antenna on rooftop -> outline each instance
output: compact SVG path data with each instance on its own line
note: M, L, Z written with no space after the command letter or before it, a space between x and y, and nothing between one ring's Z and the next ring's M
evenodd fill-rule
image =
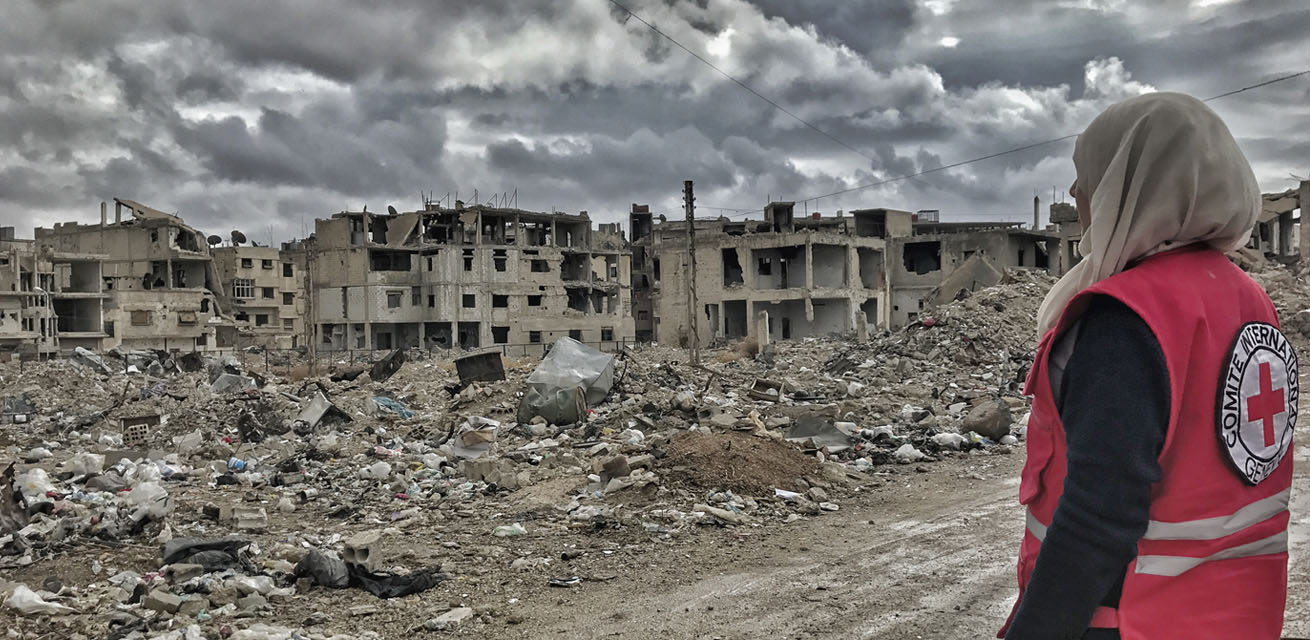
M391 205L387 205L387 209L388 213L392 216L396 216L399 215L399 214L395 208L395 207Z
M247 241L247 237L243 233L238 230L233 230L230 235L231 243L232 241L233 246L239 246Z

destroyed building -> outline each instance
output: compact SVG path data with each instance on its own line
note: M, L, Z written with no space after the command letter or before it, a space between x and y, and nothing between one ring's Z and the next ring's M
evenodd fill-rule
M222 292L206 238L179 218L130 200L115 198L114 220L110 223L106 203L102 203L100 224L65 223L35 230L35 245L58 262L61 283L67 283L69 289L54 298L60 312L60 333L86 341L89 347L111 348L116 347L189 351L206 351L233 348L236 329L224 313L227 302ZM97 328L93 310L99 306L101 322Z
M885 327L900 327L915 321L926 311L978 289L999 284L1008 268L1036 269L1054 275L1061 275L1066 269L1059 256L1060 238L1057 232L1025 228L1018 222L945 222L919 219L912 224L912 235L889 238L887 245L887 261L890 308Z
M933 216L883 208L852 211L849 215L796 217L793 202L775 202L765 207L763 220L699 219L695 223L697 329L703 345L720 338L737 339L766 332L772 340L855 332L861 327L896 327L911 322L933 305L1000 281L1006 268L1021 267L1061 274L1064 262L1050 257L1059 247L1056 233L1024 229L1017 223L942 223ZM632 300L638 339L683 343L688 333L687 288L689 277L686 221L655 221L647 206L634 205L629 219L634 257Z
M342 212L316 222L310 266L311 305L320 350L462 347L470 349L500 345L509 353L537 353L563 335L606 349L634 341L634 331L628 292L630 257L617 223L593 229L589 216L470 205L457 201L452 209L428 201L420 211L382 215L366 212Z
M0 353L19 353L38 354L58 351L57 325L52 294L54 286L54 270L48 257L38 251L31 240L15 239L13 227L0 227Z
M303 265L295 251L264 246L234 246L215 247L211 252L223 291L232 302L232 315L237 328L239 346L257 345L269 348L288 349L304 345L305 300L302 275Z

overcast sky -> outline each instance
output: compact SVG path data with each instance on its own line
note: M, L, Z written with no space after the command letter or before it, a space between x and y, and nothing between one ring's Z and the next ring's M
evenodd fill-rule
M655 211L679 216L682 180L694 179L699 205L758 210L769 200L797 200L1076 132L1104 106L1140 92L1171 89L1206 97L1310 67L1310 4L1300 0L1229 2L1222 0L622 0L625 5L724 70L871 158L844 149L728 81L605 0L399 0L371 3L324 0L122 1L8 0L0 26L0 222L31 238L31 227L65 220L98 221L98 202L118 195L178 214L209 234L241 229L258 242L281 241L313 231L312 219L343 210L416 209L422 192L481 199L517 189L521 209L587 211L598 221L624 220L631 203L649 203ZM1027 217L1034 192L1046 203L1073 180L1067 142L808 204L808 211L879 207L941 210L947 218ZM1285 189L1310 170L1310 75L1211 103L1237 135L1266 192ZM702 208L698 215L735 214Z

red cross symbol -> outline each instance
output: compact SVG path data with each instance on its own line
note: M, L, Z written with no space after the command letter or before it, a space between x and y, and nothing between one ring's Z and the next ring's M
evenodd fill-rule
M1284 389L1272 389L1271 364L1262 362L1259 366L1259 393L1247 399L1247 409L1249 421L1263 421L1265 447L1271 446L1275 444L1274 420L1277 415L1286 411Z

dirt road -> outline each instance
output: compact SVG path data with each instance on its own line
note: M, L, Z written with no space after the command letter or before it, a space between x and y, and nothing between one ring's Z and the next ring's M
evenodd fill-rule
M525 624L507 629L521 637L720 639L763 638L835 638L954 639L991 637L1009 610L1014 598L1014 558L1023 520L1017 501L1017 478L1023 455L945 461L930 474L901 473L888 477L883 486L864 492L837 514L796 523L773 534L739 540L726 533L714 544L644 557L647 567L604 584L589 584L577 590L547 592L522 602ZM1300 469L1295 492L1291 586L1285 636L1310 638L1310 583L1305 560L1310 531L1310 450L1297 456Z

